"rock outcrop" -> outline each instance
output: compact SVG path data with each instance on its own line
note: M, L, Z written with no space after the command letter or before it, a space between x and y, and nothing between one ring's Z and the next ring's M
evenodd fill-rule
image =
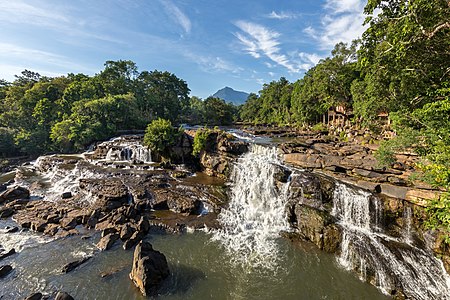
M140 290L144 296L151 296L157 294L158 289L163 281L163 280L167 278L170 274L166 258L163 254L153 249L151 244L147 242L140 242L135 249L133 260L132 270L129 277Z

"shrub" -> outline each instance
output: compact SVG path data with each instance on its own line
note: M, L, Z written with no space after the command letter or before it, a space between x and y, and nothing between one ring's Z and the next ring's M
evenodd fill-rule
M169 120L159 118L153 121L149 124L147 126L144 137L144 144L151 149L162 156L168 156L164 154L175 144L180 134L178 130L174 128Z
M205 129L201 129L196 132L194 139L193 146L193 150L192 154L195 156L199 154L200 154L201 151L205 149L207 140L211 132L212 131L206 128Z

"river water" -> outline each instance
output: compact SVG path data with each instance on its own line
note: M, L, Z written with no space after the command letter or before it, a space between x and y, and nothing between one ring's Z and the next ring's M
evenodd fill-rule
M424 299L428 296L437 300L450 284L441 264L426 253L410 245L401 255L411 259L405 263L379 244L378 240L387 240L378 227L377 217L379 210L369 211L370 203L377 204L368 193L358 191L341 184L335 191L333 213L344 229L344 238L340 256L325 253L306 243L293 243L281 237L281 233L292 230L287 221L285 208L290 183L289 179L284 183L274 181L275 175L284 162L280 161L276 147L252 145L249 152L240 157L236 162L229 180L230 188L230 201L217 217L221 227L215 230L172 235L154 231L146 237L156 250L161 251L167 258L171 274L162 287L158 299L386 299L394 284L388 275L394 274L413 298ZM0 280L0 299L21 299L35 292L53 293L58 290L66 291L76 299L144 299L129 278L132 262L133 251L124 251L119 242L110 250L100 253L95 246L100 237L98 233L79 228L81 235L54 240L29 231L7 233L4 228L17 225L11 220L0 220L0 244L6 251L14 247L19 252L1 261L0 265L9 264L14 267L13 273ZM105 144L105 152L107 159L85 171L83 157L76 157L78 163L70 169L50 168L47 175L22 170L21 182L30 185L33 178L44 178L50 186L33 192L39 196L53 200L52 195L61 195L61 189L78 192L78 180L87 176L95 177L104 176L117 160L122 164L124 159L131 164L138 162L151 163L151 155L134 144L130 151L124 141L115 139L112 148ZM369 264L381 266L375 273L377 288L358 279L352 271L357 264L364 267ZM68 274L61 273L63 266L84 257L91 257L87 262ZM220 186L222 182L201 174L186 180ZM421 279L420 291L414 291L415 279ZM3 183L10 180L14 174L8 174L0 178ZM126 169L122 172L146 172L146 170ZM425 269L430 269L433 274L424 271L421 262L428 262ZM359 278L366 280L365 272L359 272Z
M202 232L179 235L151 234L147 237L155 249L165 254L172 274L162 288L158 299L388 299L374 287L360 281L352 274L339 267L333 255L325 254L305 244L293 245L285 239L278 239L278 267L271 270L244 264L238 265L224 252L221 243L211 240L211 234ZM51 292L55 290L64 290L77 299L144 299L128 277L131 267L133 251L124 251L119 245L106 252L96 253L95 242L99 239L98 234L91 233L93 238L85 239L77 236L26 246L20 253L6 259L2 263L11 262L16 269L0 283L0 299L20 299L36 291ZM95 253L94 257L78 268L67 274L62 274L61 269L66 263ZM4 220L0 226L6 226Z

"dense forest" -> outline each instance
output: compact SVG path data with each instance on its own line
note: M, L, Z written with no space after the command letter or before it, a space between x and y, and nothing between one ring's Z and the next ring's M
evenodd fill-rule
M176 125L183 123L214 125L227 125L238 119L248 123L299 126L312 125L321 122L323 113L339 105L353 111L353 123L376 129L379 113L388 113L397 137L383 143L378 152L379 161L387 166L393 162L395 152L404 149L415 151L424 158L420 168L429 182L447 191L450 189L450 3L446 0L383 1L369 0L365 8L367 28L360 39L350 44L338 43L328 57L323 59L293 84L284 78L265 84L259 94L252 94L240 109L217 98L202 99L190 97L187 83L169 72L153 71L139 71L133 61L106 61L104 70L93 76L77 74L51 78L26 70L12 82L0 81L0 157L46 153L52 151L74 151L82 149L94 141L105 139L127 130L144 130L149 123L161 117ZM445 193L430 209L436 222L430 225L450 228L450 197Z
M153 71L139 71L133 61L106 61L104 70L92 77L82 74L69 74L65 76L51 78L26 70L11 83L1 80L0 85L0 156L9 156L41 154L51 151L61 151L65 152L81 150L93 142L106 139L126 130L144 130L151 121L160 118L168 120L175 124L179 124L183 122L208 124L213 125L231 124L237 112L234 106L216 98L209 98L203 101L195 97L189 98L189 91L187 83L169 72Z

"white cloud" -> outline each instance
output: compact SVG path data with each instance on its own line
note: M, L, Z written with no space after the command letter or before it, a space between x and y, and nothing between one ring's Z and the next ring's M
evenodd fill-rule
M190 33L192 25L190 20L174 3L169 0L161 0L162 5L163 4L164 8L171 18L181 26L186 33Z
M76 63L71 62L69 58L64 56L49 52L36 49L28 48L12 44L6 43L0 43L0 58L3 57L9 61L20 61L21 65L25 63L29 66L26 68L30 68L30 66L40 66L44 63L49 66L53 69L56 69L60 72L52 71L47 71L46 73L60 74L64 71L77 72L86 72L93 73L96 71Z
M325 6L326 14L321 17L321 26L317 28L309 27L305 28L304 32L320 43L318 44L322 50L331 50L337 43L341 42L350 43L351 41L360 37L366 28L363 24L365 17L363 13L365 2L364 0L327 0Z
M327 0L325 6L325 8L331 11L336 14L339 13L355 13L357 14L362 12L364 8L366 1L354 0Z
M205 56L195 54L191 52L187 52L183 55L190 59L199 65L202 70L209 73L224 72L229 72L235 74L241 73L244 69L233 64L219 57Z
M300 15L295 13L282 11L278 12L272 11L270 14L266 15L267 18L274 19L282 20L285 19L295 19Z
M54 10L49 10L37 7L24 2L25 1L16 0L14 1L0 1L0 20L5 21L16 23L26 23L40 25L44 25L53 24L54 21L66 23L69 21L67 17L53 9Z
M297 73L299 70L291 63L286 55L280 53L279 43L278 39L281 35L277 32L269 29L261 25L244 21L238 21L234 23L242 32L235 33L235 36L239 39L240 43L244 46L244 50L255 58L260 58L264 56L268 58L273 62L286 68L291 72Z

